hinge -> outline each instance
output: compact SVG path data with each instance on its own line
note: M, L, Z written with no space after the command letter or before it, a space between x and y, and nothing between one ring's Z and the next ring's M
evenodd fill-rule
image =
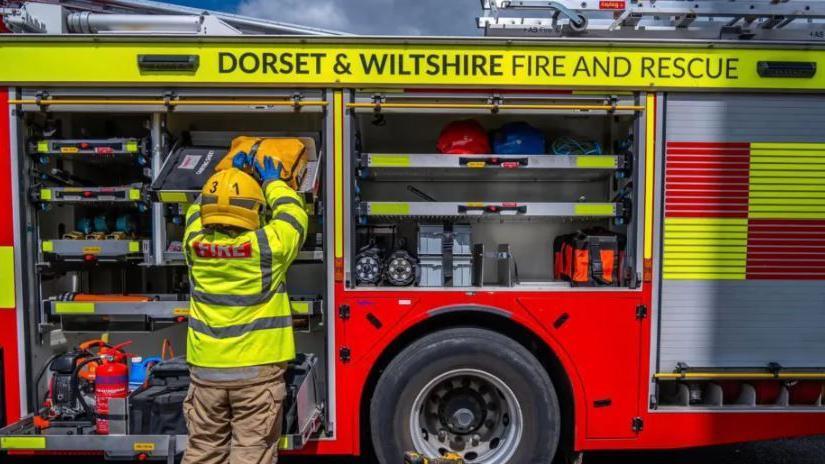
M339 350L339 358L342 362L346 363L347 362L351 359L351 350L347 347L341 347Z
M348 320L350 317L350 306L345 304L339 306L338 311L338 315L340 319L344 320Z
M488 100L488 104L492 105L491 109L491 113L495 114L499 112L501 106L504 102L504 98L500 95L492 95Z
M636 308L636 318L639 319L644 319L647 317L648 313L648 307L645 305L638 305Z
M293 110L297 112L298 111L300 111L302 107L301 103L305 97L300 93L295 92L292 96L291 99L293 103Z
M634 417L632 420L632 431L636 433L640 432L642 431L644 426L644 422L642 418L640 417Z
M373 109L376 114L381 112L381 105L386 102L386 97L380 94L374 94L371 98L374 107Z

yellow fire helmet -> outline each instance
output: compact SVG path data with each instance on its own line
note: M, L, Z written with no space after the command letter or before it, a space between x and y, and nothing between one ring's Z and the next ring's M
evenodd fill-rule
M252 176L235 167L217 172L209 178L202 188L201 205L201 216L203 225L224 225L237 227L248 230L254 230L260 228L260 213L265 201L264 195L260 186Z

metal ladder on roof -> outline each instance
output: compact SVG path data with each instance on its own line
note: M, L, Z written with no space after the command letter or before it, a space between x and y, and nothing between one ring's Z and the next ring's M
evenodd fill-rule
M543 37L576 37L671 40L743 40L825 42L825 0L798 1L794 0L554 0L481 0L482 14L477 21L478 25L488 36Z

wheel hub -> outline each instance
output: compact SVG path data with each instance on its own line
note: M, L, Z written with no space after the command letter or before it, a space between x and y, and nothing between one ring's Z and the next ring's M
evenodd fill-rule
M519 445L522 433L522 416L518 400L513 392L502 380L484 371L473 369L457 369L440 375L428 383L417 396L414 402L410 421L413 443L417 451L431 455L441 455L446 452L458 453L469 464L504 464L509 463Z
M465 434L470 433L478 429L481 425L486 415L484 408L483 399L479 398L479 393L469 389L463 389L451 394L443 400L439 409L440 420L447 427L449 431L455 434Z

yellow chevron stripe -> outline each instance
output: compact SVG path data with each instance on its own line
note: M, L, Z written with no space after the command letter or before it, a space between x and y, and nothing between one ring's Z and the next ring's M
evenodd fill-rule
M756 177L763 178L767 177L772 178L802 178L821 177L825 177L825 171L809 170L805 170L801 169L797 170L789 170L763 171L751 169L750 174L751 182Z
M825 219L825 212L790 212L783 211L779 212L749 212L749 218L756 219Z
M746 276L745 272L728 273L710 272L688 272L684 273L678 272L663 272L663 278L666 280L745 280Z
M759 199L779 199L783 198L790 199L796 198L803 199L813 199L818 198L825 199L825 190L821 191L760 191L758 190L749 192L750 201L752 202Z
M750 158L750 165L768 165L772 164L791 163L792 167L799 164L812 165L825 164L825 152L821 155L809 156L797 156L753 155Z
M671 257L665 261L665 268L674 268L687 267L693 270L700 269L704 267L711 267L720 269L732 267L736 267L737 268L745 266L747 261L746 258L740 256L739 258L724 258L716 257L700 259L678 259Z
M664 242L665 245L700 245L704 246L725 245L737 245L741 244L743 245L747 243L747 238L725 239L705 239L701 238L693 239L676 239L670 240L666 234Z
M807 212L812 213L821 212L825 213L825 205L783 205L779 206L769 205L751 205L749 209L752 212L756 211L763 212Z
M815 185L819 186L823 184L823 179L814 177L809 178L797 177L798 178L790 177L758 177L751 176L750 181L751 190L756 185L788 185L792 184Z
M708 249L686 252L688 251L675 250L671 249L668 253L668 260L675 260L673 261L692 259L704 259L708 260L723 259L730 260L732 259L737 260L742 259L743 253L741 252L729 252L725 250L721 251L707 250Z
M740 265L735 265L719 266L711 264L711 263L687 266L679 266L668 264L664 264L664 271L673 273L684 272L720 273L745 273L745 266L744 262Z
M783 142L753 142L750 144L751 152L759 150L820 150L825 152L825 143L820 143L798 142L793 143Z
M800 205L798 206L807 205L820 205L825 206L825 198L770 198L752 197L750 201L750 206L759 205L759 206L766 205Z
M730 232L726 231L710 230L703 230L679 232L666 229L665 236L673 241L677 241L681 239L715 239L724 240L747 239L747 230L743 231L734 231Z
M690 218L665 218L665 225L674 224L694 225L698 224L717 225L729 225L738 224L747 226L747 219L741 218L718 218L712 217Z
M773 184L761 183L756 183L751 182L750 187L750 192L759 191L769 192L782 191L795 191L818 192L825 192L825 183L823 183L818 181L810 185L799 185L799 183L792 185Z
M740 218L666 218L664 226L664 249L663 278L671 280L685 279L700 280L740 280L745 278L747 243L747 220Z

